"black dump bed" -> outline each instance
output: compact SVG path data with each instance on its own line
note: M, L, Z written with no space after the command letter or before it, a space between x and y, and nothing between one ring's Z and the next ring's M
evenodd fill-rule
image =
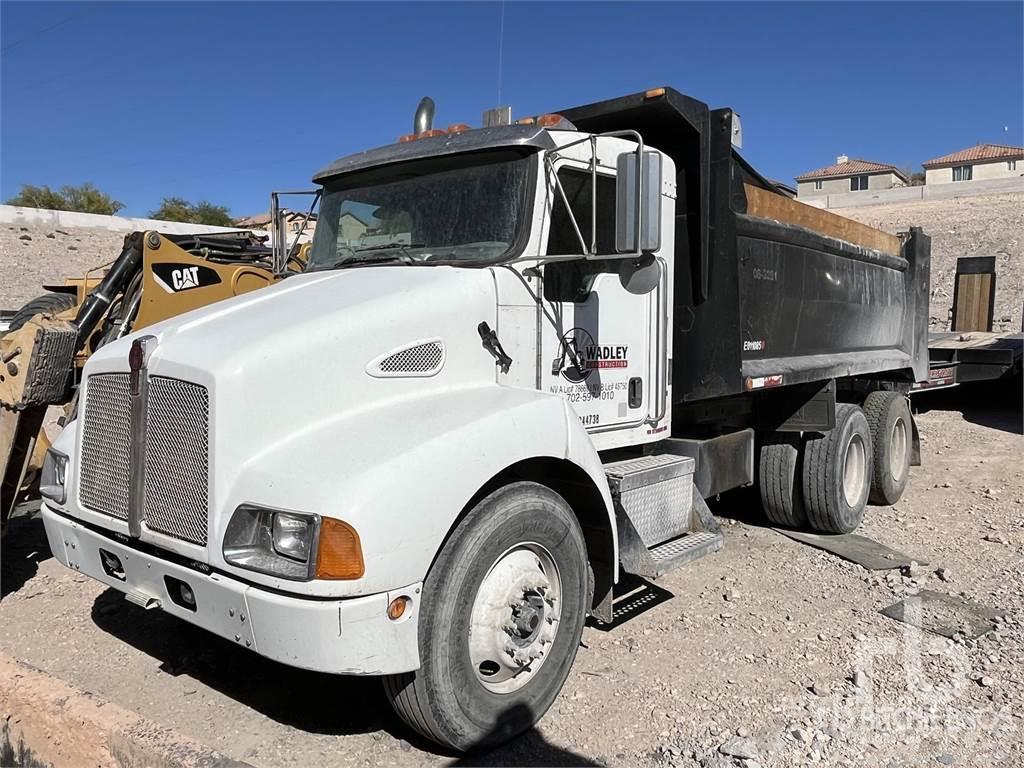
M900 238L787 198L749 165L731 146L732 110L716 109L668 88L560 111L581 130L595 132L636 129L647 143L674 158L677 175L673 381L674 402L696 404L766 386L780 386L848 377L878 378L909 382L926 380L928 368L927 333L930 239L917 228Z

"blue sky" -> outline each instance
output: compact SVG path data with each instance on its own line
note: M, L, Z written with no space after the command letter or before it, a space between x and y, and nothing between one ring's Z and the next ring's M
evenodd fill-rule
M90 181L127 204L124 214L144 215L168 195L225 204L238 216L266 210L271 189L308 188L311 174L338 156L392 141L409 131L416 102L429 93L438 104L437 124L479 123L482 110L498 104L498 45L502 6L496 3L66 3L4 1L0 8L0 198L15 194L22 183L58 185ZM917 167L923 160L984 141L1022 145L1024 23L1021 3L764 3L550 4L506 2L500 98L520 117L668 84L715 107L731 106L743 115L745 156L767 176L789 181L798 173L829 164L840 154Z

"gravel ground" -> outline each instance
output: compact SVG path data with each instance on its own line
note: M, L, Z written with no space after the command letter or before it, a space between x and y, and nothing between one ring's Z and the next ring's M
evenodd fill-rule
M923 394L914 402L923 438L923 466L914 469L906 497L893 508L872 507L861 532L929 563L907 571L871 572L778 535L759 520L750 494L728 494L714 509L725 529L725 549L663 577L654 588L649 610L609 630L589 626L567 686L538 728L504 748L456 764L521 765L701 766L705 768L796 766L964 766L1016 768L1024 764L1024 480L1020 401L996 407L990 391L963 389ZM38 519L17 519L3 539L0 650L232 756L259 766L449 765L455 759L410 734L392 714L375 680L316 675L275 664L159 612L145 612L109 589L59 566L49 553ZM900 624L877 611L923 588L954 594L996 609L997 628L975 641L959 637L950 641Z
M931 323L933 330L946 330L953 295L953 277L958 256L995 255L997 265L995 330L1020 330L1022 304L1024 300L1024 194L1005 194L947 200L841 209L835 212L893 233L907 229L911 224L922 227L932 238ZM0 282L0 309L15 309L40 293L42 283L62 282L64 275L76 275L113 259L119 254L124 234L94 229L43 230L26 227L2 226L0 230L0 267L6 279Z

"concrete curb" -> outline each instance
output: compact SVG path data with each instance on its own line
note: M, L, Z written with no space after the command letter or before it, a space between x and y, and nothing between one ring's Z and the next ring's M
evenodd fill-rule
M21 737L39 760L51 764L56 768L90 766L97 768L250 768L248 764L230 759L180 734L86 691L82 691L38 669L0 654L0 716L9 724L12 743Z

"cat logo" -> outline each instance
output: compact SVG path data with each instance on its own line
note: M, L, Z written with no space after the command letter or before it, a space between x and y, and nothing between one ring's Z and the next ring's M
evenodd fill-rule
M163 262L152 265L152 271L155 282L168 293L177 293L221 283L221 278L215 270L207 266L182 263L169 263Z
M184 290L190 288L198 287L199 283L198 270L198 266L194 266L181 269L174 269L171 274L173 288L176 291Z

